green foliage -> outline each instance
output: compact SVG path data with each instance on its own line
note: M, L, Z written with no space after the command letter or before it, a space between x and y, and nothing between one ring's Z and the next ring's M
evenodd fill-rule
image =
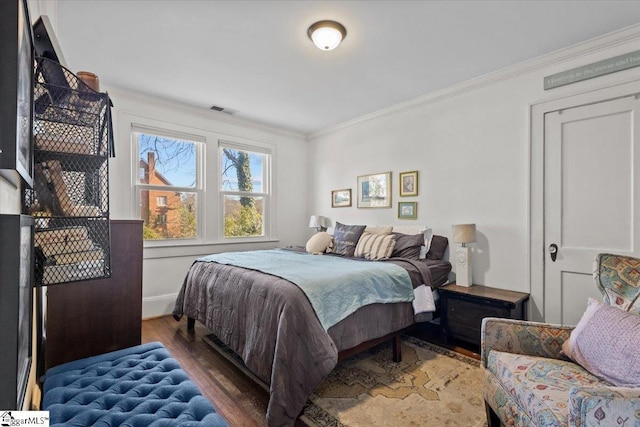
M225 237L236 237L259 236L263 234L262 224L263 222L261 212L253 206L249 205L250 206L241 205L240 207L232 212L227 214L225 218Z
M233 202L229 201L229 205L225 206L225 214L224 229L225 237L236 237L259 236L263 235L263 222L262 209L256 206L256 201L254 197L240 197L237 201ZM250 193L253 191L253 187L250 163L250 153L239 150L233 150L225 148L223 151L228 162L223 175L228 171L235 169L239 191Z
M192 238L196 236L197 232L197 224L195 212L195 204L193 200L188 200L187 203L182 204L179 206L180 220L180 228L179 235L174 237L183 238Z
M152 228L148 226L145 221L143 228L143 236L144 240L157 240L165 238L159 233Z

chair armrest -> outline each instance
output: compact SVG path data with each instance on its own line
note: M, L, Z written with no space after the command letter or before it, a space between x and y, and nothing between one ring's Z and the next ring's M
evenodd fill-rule
M573 427L578 427L602 425L627 425L632 426L640 424L640 388L614 387L599 386L597 387L574 387L570 389L569 394L568 426Z
M568 360L561 352L562 343L569 338L570 334L574 327L564 326L535 322L490 317L483 319L481 337L481 365L485 368L489 351L494 350L518 354Z

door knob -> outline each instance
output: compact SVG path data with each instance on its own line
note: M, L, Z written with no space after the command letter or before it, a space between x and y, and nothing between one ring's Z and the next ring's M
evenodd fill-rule
M554 263L556 260L558 250L558 246L554 243L549 246L548 250L550 254L551 259Z

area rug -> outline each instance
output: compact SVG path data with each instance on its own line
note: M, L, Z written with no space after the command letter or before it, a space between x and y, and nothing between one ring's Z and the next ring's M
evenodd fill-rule
M327 427L394 426L428 426L432 427L449 426L482 427L487 425L482 392L481 369L477 360L409 336L402 336L402 361L398 363L392 361L391 343L387 342L344 360L323 380L308 401L301 418L308 426ZM248 371L238 356L229 349L212 334L203 339L261 385L266 386Z
M383 345L345 360L338 365L323 381L312 395L301 418L309 425L324 426L458 426L480 427L486 426L486 417L482 395L481 371L478 361L409 336L402 336L402 360L399 364L392 361L390 343Z

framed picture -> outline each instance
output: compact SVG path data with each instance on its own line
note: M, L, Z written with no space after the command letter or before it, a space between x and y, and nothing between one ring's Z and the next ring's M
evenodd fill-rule
M26 0L10 0L3 4L3 13L0 17L0 83L0 96L3 101L0 105L0 174L18 187L20 178L31 188L33 183L33 100L34 86L33 79L34 61L32 28L30 22Z
M417 219L417 202L398 202L398 219Z
M410 172L403 172L399 174L399 183L400 189L399 193L401 197L412 196L418 196L418 171L412 171Z
M338 207L352 207L352 200L351 196L352 192L351 189L342 189L340 190L335 190L331 191L331 205L333 208Z
M391 172L386 172L384 173L358 176L357 180L358 188L358 197L357 208L391 208Z

